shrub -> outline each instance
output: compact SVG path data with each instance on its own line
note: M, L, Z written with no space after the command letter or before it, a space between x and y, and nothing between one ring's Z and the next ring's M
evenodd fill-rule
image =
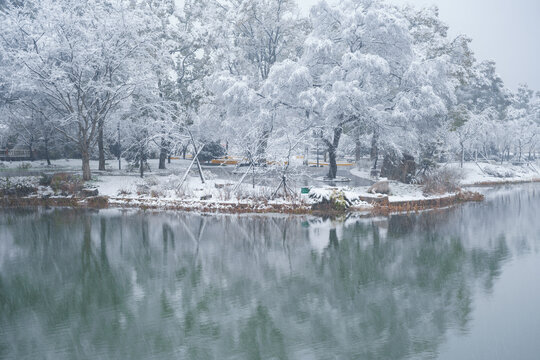
M21 181L19 180L11 181L9 177L4 179L0 179L0 196L13 196L22 197L27 196L36 192L37 190L31 182L27 181Z
M91 197L86 200L88 206L96 208L104 208L108 207L109 203L109 198L106 196L98 196L94 197Z
M18 167L19 169L26 170L32 167L33 166L29 163L24 162L24 163L19 164Z
M201 151L199 155L199 160L204 162L209 161L213 159L221 157L225 155L225 149L221 146L219 142L216 141L212 141L205 144L204 148Z
M347 210L347 208L351 206L351 201L347 199L346 195L343 190L337 189L311 189L309 195L311 199L317 202L313 206L313 210L332 212L343 212Z
M118 192L118 196L126 196L131 194L132 193L128 190L124 189L120 189Z
M507 178L514 177L515 173L510 169L498 166L486 164L483 169L484 172L489 175L494 177L501 178Z
M421 182L423 186L425 194L442 194L446 193L459 191L460 187L459 187L462 177L462 173L457 169L444 168L440 168L431 171L427 173L421 178Z
M80 177L73 175L65 173L59 173L53 175L51 179L50 185L54 192L60 192L70 194L75 194L82 190L83 187L83 183Z
M148 177L144 180L144 184L151 187L151 186L155 186L159 184L159 182L157 178L152 176L153 177Z
M53 176L45 174L42 174L39 180L39 185L44 186L49 186L51 185Z

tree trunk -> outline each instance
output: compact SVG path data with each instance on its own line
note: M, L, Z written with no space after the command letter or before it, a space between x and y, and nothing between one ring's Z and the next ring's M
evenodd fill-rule
M29 153L30 161L33 161L34 159L34 155L32 143L30 143L29 146Z
M337 168L336 153L334 148L333 147L329 147L328 156L329 154L329 169L328 176L326 176L330 179L335 179L337 174Z
M460 164L460 168L463 168L464 158L464 147L461 143L461 149Z
M161 138L160 151L159 160L159 164L158 168L161 170L162 170L166 169L166 165L167 153L167 146L166 142L164 138Z
M337 174L337 167L336 154L340 139L343 130L341 126L334 129L334 135L332 143L328 142L328 151L330 164L329 165L328 179L335 179Z
M265 129L262 133L261 137L258 142L257 151L257 157L256 161L259 165L263 164L262 165L266 164L266 151L268 146L268 142L271 132L271 130Z
M82 150L82 161L83 181L87 181L91 180L90 159L89 150L86 148Z
M45 155L48 167L49 166L51 165L49 150L48 139L46 139L45 142Z
M104 138L103 129L104 125L103 120L100 120L99 124L98 135L98 152L99 162L98 169L101 171L105 171L105 164L104 143Z
M360 132L361 131L357 130L355 136L355 161L357 162L360 160L362 151L360 139Z
M376 130L373 134L372 139L370 153L370 160L371 160L373 164L373 168L371 169L376 169L377 167L378 159L379 155L378 146L378 133Z
M144 170L145 158L145 154L144 145L141 144L139 160L140 160L139 167L140 173L140 177L143 178L144 176Z

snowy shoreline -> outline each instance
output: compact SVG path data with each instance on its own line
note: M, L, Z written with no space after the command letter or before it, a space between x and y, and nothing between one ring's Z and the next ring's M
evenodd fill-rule
M534 166L528 167L521 166L465 163L462 171L461 191L432 195L425 194L422 185L405 184L394 181L388 182L392 192L388 195L370 193L368 186L347 187L343 186L311 186L308 194L296 193L286 197L280 194L276 198L272 196L273 189L267 186L244 184L238 187L232 179L215 178L207 179L204 185L197 176L189 176L187 181L179 187L180 177L174 173L153 173L142 179L132 174L111 172L97 175L94 180L84 184L84 193L66 193L41 184L39 176L22 176L2 179L0 174L0 192L10 186L14 188L20 187L31 189L29 193L0 196L0 207L11 207L57 206L79 208L126 208L146 210L161 210L188 211L213 214L219 213L234 214L307 214L330 215L346 213L386 214L400 212L409 212L446 207L468 201L481 201L483 196L473 191L475 187L540 182L540 177ZM370 178L365 172L355 168L350 170L351 175L363 178ZM335 209L334 199L343 201L342 208ZM46 170L34 164L31 170ZM443 165L455 168L458 164Z
M193 193L185 198L173 197L167 197L166 192L158 194L150 190L145 194L120 190L124 195L113 195L110 182L102 180L94 189L84 189L90 191L97 190L97 195L93 196L68 195L56 194L47 187L38 185L38 177L12 178L13 183L17 183L27 187L33 187L38 190L31 194L24 196L13 195L0 197L0 207L44 207L101 208L127 208L145 210L162 210L187 211L214 214L218 213L233 214L299 214L332 215L343 213L356 213L377 214L410 211L416 211L449 206L465 201L476 200L469 192L426 196L422 195L417 186L403 184L403 188L408 188L409 192L403 192L399 195L390 195L370 194L364 189L326 187L322 188L313 188L308 195L302 197L280 198L269 200L261 196L247 196L241 199L220 200L219 196L206 200L202 200ZM348 204L340 210L330 205L328 199L335 195L343 197Z
M166 201L162 199L138 198L140 199L109 198L105 196L90 197L86 198L72 196L68 197L59 196L51 197L28 196L24 197L5 197L0 199L0 206L4 208L49 207L63 207L78 208L101 209L106 208L193 212L208 214L290 214L307 215L305 214L328 216L346 213L363 213L367 215L376 215L401 212L413 212L446 207L469 201L481 201L472 196L463 197L459 194L445 195L428 199L420 199L395 202L383 202L350 207L342 212L333 210L329 208L318 208L306 203L266 203L262 202L248 203L227 203L186 200Z

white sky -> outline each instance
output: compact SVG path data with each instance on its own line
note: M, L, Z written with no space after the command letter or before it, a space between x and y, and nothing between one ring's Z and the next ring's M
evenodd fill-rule
M515 90L519 83L528 83L530 87L536 90L540 90L540 0L390 0L395 3L406 3L421 6L437 5L440 10L440 16L450 27L451 35L465 34L473 39L472 47L479 60L492 59L496 61L498 71L508 87ZM316 4L320 0L297 0L302 11L307 14L312 5Z

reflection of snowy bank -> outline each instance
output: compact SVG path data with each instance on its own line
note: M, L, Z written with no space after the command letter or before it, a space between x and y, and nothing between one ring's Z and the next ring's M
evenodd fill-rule
M378 241L384 242L387 238L389 225L387 217L376 217L366 218L352 215L346 218L330 219L314 218L306 222L305 225L308 228L309 240L311 248L321 255L325 250L339 245L339 244L345 236L345 229L353 227L360 223L370 228L372 237L376 237ZM358 244L361 247L367 247L371 242L362 242Z
M342 238L343 232L343 222L341 221L326 219L328 220L319 219L315 219L309 222L309 240L312 248L319 253L321 253L330 246L331 242L335 241L338 242Z

